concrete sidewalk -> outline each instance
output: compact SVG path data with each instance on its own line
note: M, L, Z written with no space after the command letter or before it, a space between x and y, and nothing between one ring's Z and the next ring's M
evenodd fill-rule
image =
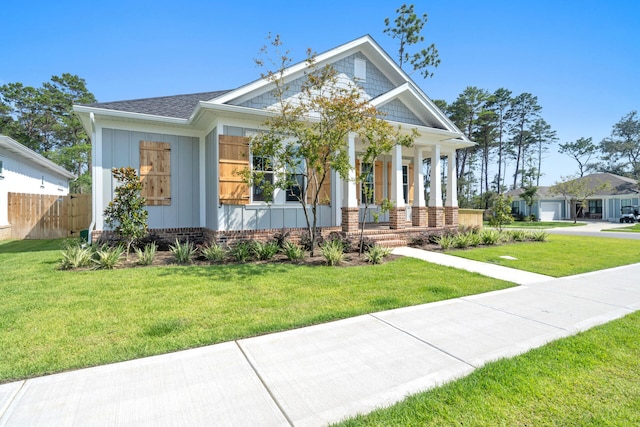
M516 355L549 342L626 315L640 308L640 264L553 280L527 281L528 285L485 294L371 314L315 326L168 354L0 385L0 426L113 426L201 425L230 426L319 426L396 402L410 394L434 387L468 374L489 361Z

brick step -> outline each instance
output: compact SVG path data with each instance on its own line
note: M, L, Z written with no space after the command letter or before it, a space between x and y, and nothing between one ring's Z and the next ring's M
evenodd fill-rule
M407 244L406 240L386 240L382 241L376 241L376 244L383 247L392 248L406 246Z

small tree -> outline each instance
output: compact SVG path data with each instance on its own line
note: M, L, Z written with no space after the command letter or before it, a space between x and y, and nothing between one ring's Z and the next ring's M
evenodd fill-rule
M141 195L142 185L136 170L130 167L124 167L122 168L112 168L112 174L119 184L116 188L114 198L108 205L104 212L105 220L108 226L113 228L116 233L127 242L126 251L127 258L131 247L134 241L147 235L148 227L147 223L148 213L145 209L146 199Z
M494 200L493 210L493 214L489 221L489 225L493 227L497 227L500 231L504 225L512 223L514 220L511 214L511 204L512 200L511 197L506 197L502 194L498 194Z
M564 177L562 182L557 183L550 188L550 194L555 195L562 195L565 200L571 205L571 217L577 224L577 215L576 208L577 204L584 204L588 198L600 192L609 189L611 185L608 181L595 180L595 181L588 177L578 178Z
M525 202L528 208L529 215L529 219L533 219L532 218L531 210L536 198L538 187L536 186L523 187L523 191L520 196Z

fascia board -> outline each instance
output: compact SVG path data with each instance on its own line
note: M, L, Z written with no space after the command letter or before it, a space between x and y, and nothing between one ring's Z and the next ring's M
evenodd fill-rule
M25 159L33 162L55 173L63 176L69 179L76 179L75 175L67 170L39 154L9 137L0 134L0 146L1 146Z
M146 121L169 123L177 125L187 125L190 123L190 119L185 119L162 116L140 113L129 112L116 110L105 109L78 105L73 105L73 111L77 113L85 113L87 114L92 112L96 115L119 118L123 118Z

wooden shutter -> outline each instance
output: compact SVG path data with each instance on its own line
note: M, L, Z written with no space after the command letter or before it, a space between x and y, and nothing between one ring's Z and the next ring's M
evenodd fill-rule
M171 204L171 149L169 143L146 141L140 141L140 178L143 185L142 194L146 199L147 206L167 206Z
M391 202L392 196L392 173L391 162L387 162L387 197Z
M375 203L380 204L383 199L383 165L382 161L377 160L379 161L375 161L374 168L374 185Z
M414 178L413 169L414 171L413 163L408 164L408 204L412 206L414 195Z
M229 204L249 204L250 200L250 187L243 181L243 177L238 174L239 171L249 168L249 153L248 138L235 136L220 135L219 140L219 177L220 203Z
M362 182L360 182L360 160L356 158L355 163L356 175L357 183L356 194L358 206L361 202L362 186Z
M324 181L319 190L319 204L330 204L331 200L331 172L329 167L327 164L327 172ZM309 185L309 196L307 199L308 202L312 201L315 195L315 191L314 184ZM309 175L313 178L313 172Z

